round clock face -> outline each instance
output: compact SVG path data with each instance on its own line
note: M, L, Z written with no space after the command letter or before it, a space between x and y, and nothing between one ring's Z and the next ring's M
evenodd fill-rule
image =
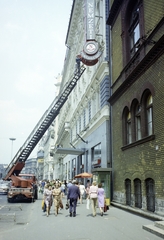
M95 51L96 47L93 43L91 43L86 46L87 51L91 53Z
M97 42L89 41L91 42L86 42L86 44L84 46L84 52L89 55L95 55L93 54L97 53L98 49L98 45Z

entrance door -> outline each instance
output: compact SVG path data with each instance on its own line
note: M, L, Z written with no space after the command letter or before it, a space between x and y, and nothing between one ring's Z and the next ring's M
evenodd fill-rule
M148 179L146 179L146 192L147 206L147 210L152 211L150 212L154 212L155 210L155 196L154 187L155 189L154 184L154 180L150 178Z
M130 179L126 179L125 182L126 196L126 205L129 205L130 207L131 203L131 180Z
M134 184L135 192L134 190L135 194L135 207L140 208L142 208L142 197L141 184L141 180L140 179L136 179L134 180Z

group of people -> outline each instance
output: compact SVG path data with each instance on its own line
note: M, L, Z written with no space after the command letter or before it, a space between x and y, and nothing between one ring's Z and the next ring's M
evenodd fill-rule
M62 197L61 185L60 182L56 181L52 186L48 184L45 185L43 194L43 198L44 204L43 211L46 211L47 217L49 216L51 207L53 207L52 206L54 202L54 206L55 214L57 217L59 210L59 208L63 208Z
M50 184L50 183L45 184L43 195L44 202L46 209L47 216L49 216L51 207L54 201L55 214L57 217L60 208L63 208L62 198L65 194L67 197L67 204L69 207L69 213L70 217L76 217L76 210L77 204L78 202L82 204L83 200L84 194L86 194L87 204L91 202L92 210L92 214L94 218L96 216L97 206L99 207L101 216L103 216L105 201L105 192L103 188L101 183L97 184L94 180L90 185L90 180L87 181L87 186L85 187L82 183L82 182L79 183L75 180L71 181L70 180L68 184L62 183L59 181L54 181L54 182Z

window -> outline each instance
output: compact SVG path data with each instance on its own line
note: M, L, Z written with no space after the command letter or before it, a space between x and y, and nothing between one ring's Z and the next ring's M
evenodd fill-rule
M136 4L133 9L131 14L130 23L129 33L130 39L130 47L131 57L133 56L138 49L139 45L140 34L139 17L139 9L137 4Z
M152 135L153 131L153 123L152 108L152 104L153 102L152 97L150 94L147 99L147 105L146 103L147 112L146 110L147 114L147 129L148 135Z
M101 167L101 143L100 143L91 149L92 153L92 166L93 168L100 167Z
M76 136L78 133L78 123L76 121Z
M139 104L138 103L136 107L135 111L136 109L135 114L135 122L136 136L136 140L140 140L141 138L141 117L140 112L141 114L141 108Z
M127 116L127 144L130 144L132 141L132 137L131 124L131 113L129 112Z
M127 145L128 143L128 141L127 138L128 140L127 135L128 137L127 130L128 126L127 121L129 113L129 110L127 106L126 106L123 111L122 119L122 123L123 137L123 145Z
M91 120L91 102L90 100L88 104L89 116L89 123Z
M79 118L79 134L81 131L81 115Z
M141 99L133 99L131 104L130 109L126 106L123 111L122 123L123 141L124 146L123 149L129 147L125 145L127 145L131 144L131 146L133 146L140 143L141 142L140 140L148 141L152 139L154 139L153 130L153 98L151 93L149 89L146 89L143 93ZM139 141L138 143L136 142Z
M141 105L142 109L142 113L141 111L142 117L144 119L140 119L142 120L143 133L142 134L143 137L151 136L153 133L153 98L151 93L149 89L146 89L143 94L142 97L142 103L141 101L142 107Z
M76 174L76 159L72 159L72 177L73 179Z
M83 130L86 126L86 110L84 108L83 113Z
M123 2L124 6L122 9L122 37L123 51L123 55L124 65L126 65L138 50L140 46L141 42L141 38L145 35L144 30L144 16L143 3L142 5L143 0L138 0L134 1L132 0L128 0Z

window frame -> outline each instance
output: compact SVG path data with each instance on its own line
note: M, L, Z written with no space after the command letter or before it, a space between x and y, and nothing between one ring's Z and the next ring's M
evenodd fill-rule
M140 46L141 41L139 40L145 35L144 24L144 17L143 0L137 0L137 4L135 1L131 0L126 0L128 1L124 1L123 6L121 12L122 17L121 18L122 32L121 37L122 35L123 62L124 67L125 67L135 54L138 50ZM135 51L133 50L132 52L131 43L131 39L132 29L134 30L137 22L138 22L139 25L139 28L140 36L138 40L134 45ZM138 21L136 21L136 23L133 24L131 23L132 13L135 8L139 8L139 12Z
M122 118L122 122L123 142L123 147L120 149L124 150L130 147L132 147L143 143L144 142L149 141L155 139L153 124L153 97L150 90L146 89L143 93L141 97L141 101L136 100L138 99L133 99L130 109L126 106L123 110ZM131 126L131 134L132 134L131 138L131 142L129 141L128 124L126 124L130 122ZM137 123L137 119L135 119L139 117L140 119L140 128L138 129ZM152 117L148 118L148 112L151 108L151 116ZM151 122L151 127L152 131L150 133L149 130L149 125ZM129 114L131 114L131 118L127 119ZM140 131L140 137L138 137L138 131ZM150 100L148 105L148 99L151 98L151 102ZM147 120L151 119L151 121L150 122Z

